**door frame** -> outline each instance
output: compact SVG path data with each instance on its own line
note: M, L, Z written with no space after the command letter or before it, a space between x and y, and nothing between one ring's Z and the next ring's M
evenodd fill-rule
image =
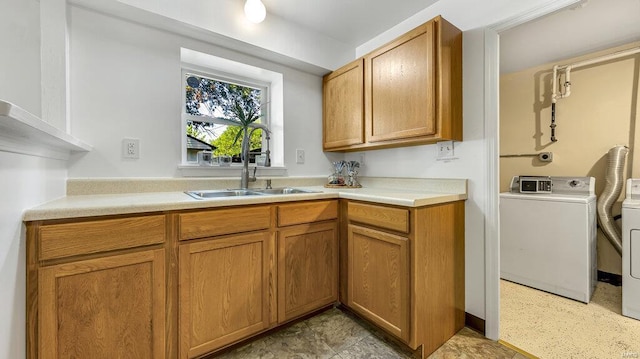
M484 30L484 123L485 151L487 168L486 179L485 226L484 230L485 244L485 336L490 339L499 340L500 306L500 266L499 199L499 154L500 150L499 135L499 126L500 122L499 111L500 44L499 33L564 8L580 1L578 0L551 0L546 3L524 13L487 27Z

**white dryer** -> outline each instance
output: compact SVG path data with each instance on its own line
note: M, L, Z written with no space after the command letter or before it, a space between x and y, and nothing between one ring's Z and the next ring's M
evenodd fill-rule
M538 193L530 183L526 183L523 176L523 186L520 185L520 177L516 176L512 179L510 192L500 193L500 270L502 278L511 281L587 303L589 302L597 281L596 248L596 232L597 228L596 211L595 181L594 177L547 177L551 182L551 190L541 184L549 184L542 181L538 182Z
M622 297L622 314L636 319L640 319L640 179L628 179L626 186L626 197L622 206Z

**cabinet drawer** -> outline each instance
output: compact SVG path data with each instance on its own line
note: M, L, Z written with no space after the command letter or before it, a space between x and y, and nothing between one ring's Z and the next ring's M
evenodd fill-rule
M382 228L396 231L404 233L409 233L409 211L406 209L387 207L360 203L348 202L348 217L349 221L358 222L363 223Z
M338 217L338 208L337 201L331 200L332 201L307 202L279 205L278 208L278 227L286 226L335 219Z
M147 245L163 243L165 239L166 224L164 215L102 220L60 224L44 225L39 228L39 260L45 260L99 252L138 247Z
M231 208L216 210L204 211L187 213L179 215L179 240L185 240L237 233L266 229L270 228L271 219L270 206L259 206L255 207Z

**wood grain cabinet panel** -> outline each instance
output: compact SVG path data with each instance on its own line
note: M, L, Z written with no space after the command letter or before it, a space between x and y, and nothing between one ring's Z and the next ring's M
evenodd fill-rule
M42 359L57 358L90 358L94 359L131 358L165 358L165 258L163 249L157 249L69 263L40 268L38 292L39 318L38 357Z
M325 76L323 80L323 143L324 151L364 143L364 112L363 59L358 59Z
M380 228L387 229L404 233L409 233L410 229L409 213L409 209L382 206L357 202L349 202L348 205L349 220L353 222L358 222L375 226Z
M184 213L178 215L179 227L179 240L186 240L210 237L229 234L246 232L250 231L268 229L271 224L271 211L270 206L246 206L238 208L230 208Z
M335 219L338 217L338 201L334 200L328 201L312 201L279 205L277 208L278 216L278 226L280 227Z
M216 238L198 242L187 242L179 246L179 350L181 359L194 358L213 351L263 330L269 326L269 292L268 288L269 272L269 231Z
M39 227L39 259L44 260L67 257L77 255L96 253L162 243L165 241L165 215L152 215L150 216L138 216L126 218L107 219L46 225Z
M409 279L409 273L410 261L408 249L408 238L395 235L376 230L355 225L348 225L348 277L349 285L348 304L352 309L405 342L409 342L409 306L410 302Z
M279 230L278 235L278 322L284 322L335 302L338 298L338 229L336 221L319 223L289 227Z
M435 76L433 22L429 22L392 43L373 52L365 57L365 78L367 93L365 100L366 108L368 112L366 130L366 142L375 142L432 135L436 132L435 109Z
M464 201L460 201L416 208L405 209L350 201L341 207L348 213L344 214L347 229L346 256L341 256L341 268L346 268L346 288L342 285L342 299L346 298L346 305L360 315L401 340L413 349L418 349L421 345L423 358L432 353L464 326L465 313L464 306ZM408 228L406 235L403 228ZM345 280L344 273L340 277Z
M324 77L324 127L323 150L328 151L353 151L396 147L434 143L441 140L462 140L462 32L444 19L438 16L357 60ZM359 61L364 61L361 88L356 83L360 78ZM353 134L357 131L364 131L364 139L356 139ZM362 88L364 96L360 96Z

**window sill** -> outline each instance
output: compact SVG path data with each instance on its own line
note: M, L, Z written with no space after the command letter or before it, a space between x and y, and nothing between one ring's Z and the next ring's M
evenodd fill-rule
M200 166L196 164L181 164L177 166L181 172L183 177L234 177L239 178L242 170L242 165L233 165L229 167L211 166ZM276 176L278 177L287 176L287 171L286 167L264 167L258 166L256 173L256 177L263 177ZM249 165L250 174L253 174L253 169L257 166L253 165Z

